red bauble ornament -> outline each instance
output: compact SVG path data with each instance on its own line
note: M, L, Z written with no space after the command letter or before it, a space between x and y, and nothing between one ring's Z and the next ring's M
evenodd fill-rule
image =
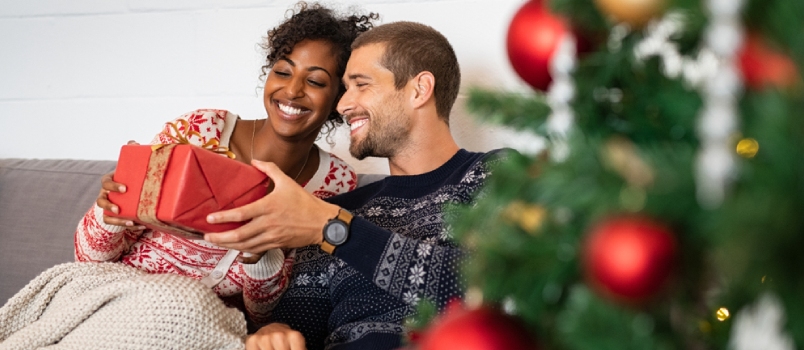
M796 67L792 60L787 56L775 51L768 47L759 35L754 34L748 36L739 54L739 62L745 85L752 89L761 89L768 86L783 88L789 87L795 84L800 78Z
M549 12L542 0L531 0L523 5L515 14L509 26L507 34L507 53L512 66L518 75L533 88L544 91L548 88L552 79L549 72L550 61L561 39L571 31L561 18Z
M629 303L638 303L646 300L655 295L669 280L677 252L677 242L672 232L663 225L644 217L619 217L606 220L594 226L588 235L583 248L583 267L587 279L592 286L606 296Z
M418 350L534 350L538 349L534 339L519 319L488 307L481 307L476 309L468 310L458 307L451 307L444 315L435 319L432 325L425 332L418 341Z

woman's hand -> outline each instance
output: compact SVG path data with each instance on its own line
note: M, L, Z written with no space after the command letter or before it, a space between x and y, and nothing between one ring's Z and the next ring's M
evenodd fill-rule
M280 323L271 323L261 328L255 333L247 337L246 342L246 350L306 350L305 340L301 333L290 328L288 325Z
M105 174L101 178L101 187L99 195L96 201L97 206L107 211L119 214L119 207L113 203L108 198L108 193L113 192L122 193L126 193L126 186L122 184L113 181L114 172ZM124 226L128 227L131 231L141 231L145 229L145 227L133 221L116 217L107 216L104 214L102 219L104 223L111 225ZM139 144L134 141L129 141L127 144Z

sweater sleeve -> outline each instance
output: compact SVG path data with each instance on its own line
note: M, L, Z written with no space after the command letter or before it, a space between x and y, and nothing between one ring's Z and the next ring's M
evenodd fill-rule
M141 232L137 234L127 229L123 226L111 225L107 224L102 221L103 213L103 209L95 205L88 210L84 217L80 220L74 236L75 260L84 262L95 261L118 261L124 253L137 239Z
M105 224L102 220L103 216L103 210L95 204L80 221L74 236L74 244L76 261L118 261L131 245L139 239L141 232L136 234L125 227ZM201 135L200 139L196 137L190 138L191 143L198 145L213 139L219 139L228 111L222 110L201 109L186 113L165 124L161 132L156 135L150 143L155 144L166 144L177 142L169 136L172 130L169 124L182 120L188 122L185 124L177 124L191 129L180 131L185 132L193 131Z
M244 279L243 290L243 297L246 310L250 319L259 325L265 324L280 297L287 288L295 255L295 250L272 249L266 252L256 264L239 264L243 270Z
M441 310L450 300L463 294L462 288L463 282L460 278L458 267L460 259L464 256L462 249L450 241L432 237L428 239L414 239L385 230L362 218L355 217L351 224L351 237L346 243L335 250L334 255L342 260L371 280L375 285L408 304L417 304L420 300L425 299L435 302ZM440 235L448 235L448 231L443 231Z

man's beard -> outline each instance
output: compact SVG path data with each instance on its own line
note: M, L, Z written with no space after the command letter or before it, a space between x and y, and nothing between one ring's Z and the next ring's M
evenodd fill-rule
M369 120L369 127L363 140L358 142L352 139L349 150L351 155L358 160L362 160L368 157L380 157L389 158L395 155L408 138L410 132L409 127L409 117L405 115L400 107L395 113L385 113L386 117L376 117Z

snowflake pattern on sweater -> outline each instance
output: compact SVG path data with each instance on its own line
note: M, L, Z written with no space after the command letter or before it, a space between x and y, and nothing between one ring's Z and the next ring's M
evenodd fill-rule
M418 303L425 299L434 301L441 309L453 298L462 296L464 283L459 273L459 264L465 252L454 242L447 223L455 212L449 204L472 204L493 164L502 159L497 152L473 153L461 150L444 165L427 174L412 176L392 176L328 200L354 213L349 241L335 250L335 257L323 252L316 245L298 249L290 286L269 321L285 323L304 334L308 349L397 349L405 330L402 325L405 318L413 314Z
M102 223L102 209L94 205L79 223L75 235L75 255L77 261L118 261L151 273L170 273L200 279L209 274L228 250L202 240L194 240L157 231L147 230L138 234L123 227ZM224 280L212 289L221 297L242 296L244 306L250 319L257 324L263 323L288 285L290 274L296 251L275 249L266 253L257 264L233 263ZM185 126L202 136L189 138L192 144L200 145L215 140L227 147L238 116L225 110L203 109L184 114L172 122L180 126L180 132L186 133ZM357 185L357 177L353 169L337 156L318 150L321 160L317 172L304 187L309 192L320 198L326 198L353 190ZM156 136L152 143L176 143L166 134L173 130L167 123L164 131ZM186 120L188 124L178 124L177 120Z

